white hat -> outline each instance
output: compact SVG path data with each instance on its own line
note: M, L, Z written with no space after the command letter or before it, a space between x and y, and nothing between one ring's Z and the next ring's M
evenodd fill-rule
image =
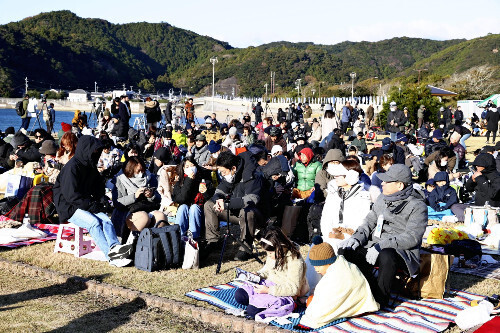
M293 129L294 128L299 125L298 124L297 122L292 122L291 128Z
M233 127L230 128L228 132L230 136L231 135L236 135L237 133L237 128L233 126Z
M397 105L396 102L392 101L390 104L390 106L396 106Z
M324 108L324 111L332 111L333 109L331 105L330 104L326 104Z
M212 118L211 117L207 117L205 120L205 124L212 124Z
M279 145L274 145L271 150L271 155L273 156L277 153L279 152L283 152L283 148Z

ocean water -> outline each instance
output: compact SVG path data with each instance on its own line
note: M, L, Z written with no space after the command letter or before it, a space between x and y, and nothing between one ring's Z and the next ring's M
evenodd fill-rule
M21 118L19 117L14 109L0 109L0 130L5 131L6 128L13 126L17 132L21 125ZM74 115L73 111L56 111L56 117L54 127L54 131L57 133L61 128L61 122L71 124ZM30 131L40 127L36 119L38 118L32 118L30 122L29 128ZM132 127L136 118L142 116L142 114L133 114L129 123ZM40 114L39 118L42 125L42 128L46 129L46 126L42 116ZM91 115L87 112L87 116ZM37 124L34 126L35 122ZM91 125L93 125L91 121Z

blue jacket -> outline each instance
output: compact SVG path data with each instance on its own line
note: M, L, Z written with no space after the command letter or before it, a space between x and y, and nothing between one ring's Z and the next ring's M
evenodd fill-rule
M436 182L446 180L446 184L442 186L436 186L434 190L430 193L428 198L429 206L433 208L436 211L443 211L450 208L453 204L458 203L458 198L455 189L449 186L449 178L446 172L441 171L435 174L434 181ZM444 203L445 205L441 207L440 203Z
M342 110L342 117L341 121L344 122L348 122L350 121L351 113L350 108L346 106L344 106Z

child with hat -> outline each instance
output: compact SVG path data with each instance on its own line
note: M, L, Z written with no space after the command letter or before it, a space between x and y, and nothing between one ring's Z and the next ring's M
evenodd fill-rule
M314 294L306 310L304 315L301 319L300 324L315 329L323 326L337 319L356 316L365 313L379 310L379 306L373 297L370 287L366 279L356 265L349 262L341 255L336 256L334 251L331 245L322 241L321 237L317 236L313 240L313 245L309 253L309 262L322 277L315 289Z

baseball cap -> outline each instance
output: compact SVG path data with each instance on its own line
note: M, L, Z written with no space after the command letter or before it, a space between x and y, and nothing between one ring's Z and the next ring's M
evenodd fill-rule
M412 183L412 174L410 169L406 166L402 164L395 164L390 167L388 171L384 173L377 173L378 178L384 182L401 182L407 184Z
M385 151L389 150L391 145L391 139L388 137L387 137L382 140L382 147L381 149Z

